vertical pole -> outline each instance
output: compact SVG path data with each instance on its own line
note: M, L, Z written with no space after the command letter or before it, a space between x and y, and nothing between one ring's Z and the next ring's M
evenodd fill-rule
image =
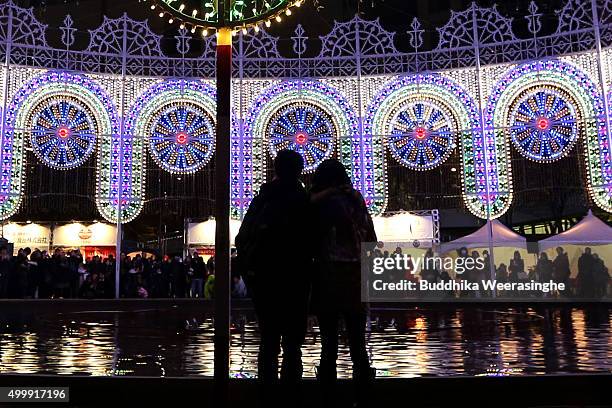
M218 31L217 44L217 120L215 177L216 181L215 200L216 233L215 240L215 280L214 359L215 397L216 407L228 406L229 384L230 301L230 233L229 228L230 206L230 164L231 134L231 91L232 69L232 34L230 28L223 28Z
M125 109L125 99L127 55L127 13L122 16L123 26L122 55L121 98L121 105L120 110L121 116L119 140L118 190L117 217L116 228L117 226L115 261L115 298L119 299L121 294L120 291L120 275L121 267L120 260L121 256L122 226L123 196L123 179L124 157ZM104 135L113 138L115 135Z

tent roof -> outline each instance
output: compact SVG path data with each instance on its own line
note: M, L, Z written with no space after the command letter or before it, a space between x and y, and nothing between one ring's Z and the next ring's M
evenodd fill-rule
M590 209L588 214L575 226L564 232L541 241L539 243L540 250L544 250L561 245L599 245L612 244L612 228L600 219L592 214Z
M503 247L526 248L526 238L518 234L500 222L498 219L488 221L483 227L473 233L453 241L446 243L442 245L442 253L446 253L463 247L470 248ZM489 242L491 236L491 244Z

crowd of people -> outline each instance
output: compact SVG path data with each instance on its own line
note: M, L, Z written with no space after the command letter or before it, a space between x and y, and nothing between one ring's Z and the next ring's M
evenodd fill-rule
M502 262L491 268L491 259L488 249L481 252L475 250L470 252L464 247L457 250L456 259L464 258L460 264L466 265L465 259L470 258L474 261L481 258L482 262L471 262L475 266L460 273L439 267L429 266L437 264L426 260L435 258L434 252L430 247L425 254L421 270L416 270L412 257L408 256L407 267L403 270L391 270L391 281L398 282L403 279L412 281L425 280L431 283L446 282L452 280L463 280L469 282L479 282L493 278L498 283L554 282L564 284L564 290L553 293L528 294L529 297L538 296L553 296L582 299L591 298L601 298L608 295L611 280L608 268L602 258L589 247L585 248L578 260L575 274L573 274L568 254L562 246L555 249L556 255L551 260L546 252L540 253L535 265L527 268L525 260L519 251L515 251L511 259L507 262ZM449 291L446 297L466 297L475 296L484 297L492 294L482 291ZM387 258L397 256L403 256L403 251L400 246L392 253L375 248L370 255L372 259L378 257ZM524 296L525 293L495 293L499 296Z
M57 249L51 253L29 248L19 249L16 255L12 256L6 248L0 248L0 298L26 299L77 298L91 299L98 298L115 298L116 261L112 254L105 258L94 256L90 259L84 259L79 250L66 251ZM120 298L197 298L212 299L214 292L214 256L206 260L196 254L184 258L179 256L145 257L139 254L132 257L122 254L120 261ZM242 298L247 296L246 287L241 275L234 275L233 280L233 297Z
M57 248L53 253L28 248L20 249L15 256L10 255L6 248L0 248L0 298L26 299L75 298L115 298L115 258L111 255L105 258L97 255L85 260L79 250L65 251ZM131 258L122 253L120 271L120 298L195 298L212 299L214 292L214 256L205 260L195 253L185 258L179 256L145 257L139 254ZM546 252L540 254L534 267L528 267L518 250L508 262L502 262L494 267L496 281L502 283L535 281L564 283L566 288L563 292L550 294L556 296L583 298L600 298L608 295L610 280L609 271L602 258L589 247L585 248L577 263L577 272L573 278L569 258L563 247L557 247L555 259L550 259ZM398 279L423 279L433 283L457 278L475 282L491 278L490 257L486 249L482 254L462 248L458 250L458 257L484 258L482 266L473 268L458 278L444 269L425 267L416 275L410 269L398 275ZM249 295L245 281L235 266L236 254L232 252L232 297L245 298ZM402 249L398 247L393 254L381 253L383 257L402 253ZM424 258L432 258L435 254L429 248ZM461 296L466 294L454 293L450 296Z

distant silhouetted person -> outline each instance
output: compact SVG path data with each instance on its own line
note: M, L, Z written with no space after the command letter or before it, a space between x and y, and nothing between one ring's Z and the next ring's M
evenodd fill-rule
M248 291L253 298L261 336L258 363L258 375L261 387L262 406L290 406L297 403L300 397L298 388L302 375L301 347L305 339L309 288L309 274L312 269L312 248L309 195L299 178L305 166L302 157L296 152L288 150L279 151L274 161L275 176L272 181L263 185L258 195L253 199L236 239L240 267L245 276ZM281 345L283 353L281 372L282 390L288 398L284 398L276 391L278 380L278 361Z
M590 298L595 296L595 275L594 271L595 267L595 258L594 258L590 247L586 247L584 253L578 258L578 273L576 278L578 289L578 295L583 298Z
M553 273L554 267L553 262L549 260L548 255L544 252L542 252L536 266L536 271L540 282L549 282L553 277Z
M571 273L568 255L562 247L557 247L556 250L557 255L553 261L553 278L556 283L565 283L565 288L560 294L566 297L571 294L570 285L570 279Z
M594 253L593 255L594 259L594 272L595 294L597 298L607 296L610 278L608 269L603 261L598 254Z
M360 263L362 243L372 243L377 241L372 220L368 212L365 201L359 192L353 188L352 183L343 165L338 160L326 160L319 166L314 175L311 196L316 228L315 277L313 283L313 305L318 318L321 332L322 350L318 376L322 386L325 405L335 406L332 399L337 376L336 363L338 352L338 337L339 317L345 318L351 358L353 365L353 379L356 386L358 403L363 403L368 391L367 385L375 376L366 350L365 329L367 314L366 306L361 300L361 268Z

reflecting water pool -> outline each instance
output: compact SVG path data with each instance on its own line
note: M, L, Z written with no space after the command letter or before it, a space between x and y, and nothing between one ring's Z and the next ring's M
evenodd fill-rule
M553 374L567 373L612 372L612 309L605 305L588 308L551 307L523 308L464 308L438 305L424 308L373 310L369 321L368 340L369 353L379 376L403 377L426 376ZM51 312L3 312L0 316L0 373L72 374L114 376L213 376L213 314L196 314L176 308L163 310L144 310L132 312L107 311L63 313ZM232 329L231 372L235 378L255 377L258 342L258 333L254 314L247 312L234 312ZM308 335L303 350L306 377L314 377L319 357L319 340L317 323L314 318L309 321ZM347 345L343 338L340 349L339 372L342 377L350 376L350 362Z

